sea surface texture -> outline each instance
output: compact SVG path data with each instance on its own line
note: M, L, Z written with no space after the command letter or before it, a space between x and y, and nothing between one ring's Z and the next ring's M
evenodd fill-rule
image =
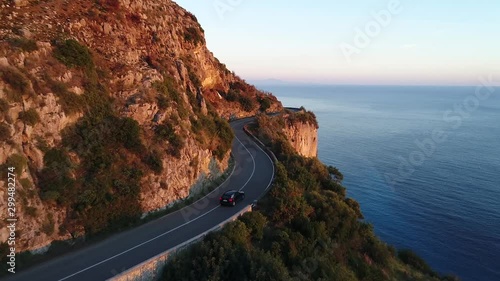
M500 280L500 88L456 87L350 86L278 85L257 85L262 89L272 92L287 106L304 106L316 114L319 122L319 157L325 164L337 166L344 173L348 196L357 200L360 204L366 220L374 225L377 235L388 243L400 248L409 248L415 251L440 273L454 273L464 281L480 280L491 281Z

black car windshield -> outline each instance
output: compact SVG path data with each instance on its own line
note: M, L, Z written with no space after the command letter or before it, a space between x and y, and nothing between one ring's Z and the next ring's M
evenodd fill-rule
M222 198L227 199L227 198L231 198L232 196L235 192L227 192L229 193L225 193L222 197Z

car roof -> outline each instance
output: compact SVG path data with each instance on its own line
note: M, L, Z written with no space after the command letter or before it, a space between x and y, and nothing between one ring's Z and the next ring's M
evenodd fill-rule
M226 195L231 195L237 192L236 190L230 190L228 191L227 191L223 194Z

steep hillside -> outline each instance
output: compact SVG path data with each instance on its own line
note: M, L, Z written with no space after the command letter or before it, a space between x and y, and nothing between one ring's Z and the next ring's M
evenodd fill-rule
M217 176L227 167L233 135L226 120L230 117L251 115L262 110L275 111L281 109L281 104L271 95L260 92L229 71L206 47L204 33L194 16L171 1L86 0L76 1L51 0L43 1L2 1L0 15L0 159L3 172L8 167L16 167L17 202L18 232L17 251L39 249L58 239L68 239L122 227L138 219L143 213L162 208L175 201L187 197L193 188L202 185L208 178ZM0 226L0 242L6 241L8 234L6 227ZM0 209L0 221L4 221L7 211L3 200ZM7 198L1 189L0 198Z

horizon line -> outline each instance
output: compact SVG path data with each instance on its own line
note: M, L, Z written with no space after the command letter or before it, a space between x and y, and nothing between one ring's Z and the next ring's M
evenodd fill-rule
M258 79L242 79L251 84L256 85L259 83L263 83L267 85L280 86L296 86L300 85L315 86L365 86L396 87L476 87L482 85L481 83L475 84L462 85L446 84L358 84L326 82L310 82L296 81L282 80L276 79L273 83L273 81L262 80ZM491 87L500 87L500 84L496 84Z

